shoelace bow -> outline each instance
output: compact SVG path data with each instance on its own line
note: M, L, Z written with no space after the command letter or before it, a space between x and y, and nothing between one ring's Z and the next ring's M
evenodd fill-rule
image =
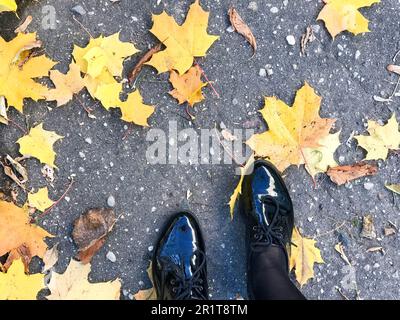
M194 253L201 262L194 270L191 279L186 279L185 271L182 263L179 267L174 263L169 262L169 266L173 269L175 278L170 280L170 284L174 293L176 294L175 299L178 300L185 300L189 299L200 300L204 300L208 299L202 293L204 286L203 279L201 278L206 261L205 254L200 250L198 250ZM163 277L165 280L166 274L172 270L168 268L164 270ZM196 267L192 265L192 268Z
M254 251L258 251L258 249L269 246L274 243L274 240L283 246L285 246L283 239L283 231L282 223L277 222L283 222L284 217L283 212L287 212L287 209L281 206L277 200L273 197L269 196L265 196L260 200L265 204L273 204L275 207L275 212L273 213L273 217L268 226L262 225L254 226L252 231L255 231L254 238L256 241L251 244L251 249ZM284 223L287 223L285 219Z

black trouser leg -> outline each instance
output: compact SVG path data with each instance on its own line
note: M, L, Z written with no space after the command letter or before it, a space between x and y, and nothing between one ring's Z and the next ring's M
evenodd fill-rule
M250 278L251 280L249 284L251 286L250 290L255 300L306 300L303 295L294 284L289 277L287 269L287 260L283 247L273 246L274 245L252 252L250 259Z

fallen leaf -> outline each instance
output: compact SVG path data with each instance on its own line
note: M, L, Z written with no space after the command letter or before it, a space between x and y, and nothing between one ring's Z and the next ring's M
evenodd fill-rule
M333 182L340 186L346 183L359 178L362 177L374 175L378 172L378 167L374 164L369 164L360 162L362 163L356 163L351 165L339 166L328 169L327 174Z
M383 247L379 246L377 247L372 247L367 249L366 251L369 252L382 252L380 253L385 254L385 251Z
M42 212L43 212L54 204L54 201L50 200L48 194L48 189L49 188L45 187L44 188L40 188L36 193L29 193L28 196L28 202L30 207L38 210Z
M13 159L10 155L6 155L4 164L2 163L4 169L4 173L10 178L20 187L25 190L25 184L28 180L28 174L26 168L19 162L23 160L24 159Z
M56 154L53 149L53 144L59 140L64 138L52 131L47 131L43 129L43 123L42 123L31 129L29 133L18 140L17 142L20 146L19 150L21 154L25 156L29 156L37 158L41 163L46 164L53 168L57 168L54 163Z
M231 219L233 220L234 214L234 210L237 200L239 196L242 192L242 186L244 179L245 175L248 174L248 173L253 166L255 161L254 154L252 154L247 161L245 166L240 168L241 174L240 180L231 197L229 203Z
M130 122L145 127L149 126L148 122L148 118L153 114L155 109L153 106L147 105L143 103L143 99L139 91L137 90L128 95L127 100L123 102L118 106L120 109L122 114L121 119L127 122Z
M50 89L46 96L47 101L57 101L57 106L62 106L69 102L73 97L73 95L78 93L85 87L86 83L81 75L80 67L74 63L70 63L69 70L66 75L62 73L57 70L50 71L50 78L55 85L55 89Z
M396 74L400 75L400 66L391 64L387 66L387 70L390 72L396 73Z
M7 110L6 101L4 96L0 96L0 123L3 124L8 125L8 121Z
M17 34L20 33L25 33L26 30L31 23L33 19L31 15L27 16L23 23L18 26L15 30L14 32Z
M150 261L150 264L147 270L147 273L150 280L152 284L152 287L148 289L143 290L139 290L135 295L134 293L134 299L137 300L157 300L156 290L155 290L154 286L154 282L152 274L152 264Z
M94 283L90 283L88 280L88 276L91 270L91 265L89 264L84 265L80 262L71 259L70 263L64 273L60 274L53 272L48 287L52 294L46 297L49 300L119 300L120 296L121 283L119 279L110 282Z
M16 260L11 266L6 273L0 273L0 300L36 300L37 294L40 290L44 288L44 275L40 274L29 275L25 274L24 266L21 260Z
M108 71L113 76L118 77L122 77L123 66L123 62L126 58L131 56L140 51L138 51L133 44L126 42L122 42L119 40L120 34L117 33L107 37L101 36L97 38L91 38L87 46L83 48L78 46L74 46L73 55L75 60L82 72L87 74L94 78L95 78L103 74L103 72Z
M343 31L347 30L356 35L362 33L370 31L368 27L369 22L359 11L360 8L370 6L375 3L379 3L381 0L324 0L325 5L319 14L317 20L323 20L326 27L333 38Z
M387 236L393 235L397 233L395 232L397 232L395 228L391 227L384 227L384 235Z
M158 15L153 15L153 26L150 32L156 36L166 47L165 50L155 53L147 64L154 67L161 73L172 70L177 70L181 76L188 71L193 65L194 57L202 57L206 55L207 51L211 46L219 37L207 34L207 30L209 13L203 10L199 4L199 0L195 0L195 2L191 5L185 21L180 27L172 17L168 16L165 11Z
M203 83L201 79L202 72L198 66L194 66L189 69L185 74L181 76L176 72L173 69L170 74L170 81L174 88L173 90L168 93L178 100L179 104L184 104L182 103L188 102L191 107L195 106L193 105L204 100L204 97L202 93L202 88L208 85L207 83Z
M290 265L289 269L291 270L295 269L295 275L297 280L302 287L308 280L314 277L314 263L324 263L324 259L323 261L320 250L315 246L316 242L315 240L302 237L297 227L295 227L293 231L291 251L290 260Z
M308 44L314 41L315 39L314 33L313 30L311 26L307 26L306 31L302 36L301 39L301 52L304 57L305 57Z
M341 258L349 265L351 265L351 264L345 253L343 244L340 241L339 243L334 246L336 247L334 247L336 251L340 254Z
M57 242L57 244L52 247L52 248L47 250L43 257L43 261L44 265L42 271L42 273L46 273L47 271L51 270L58 261L59 257L59 253L58 248L59 244Z
M297 92L293 107L289 107L283 102L274 97L265 97L265 106L260 112L267 123L269 130L263 133L253 135L246 143L254 150L257 156L264 157L268 157L272 163L274 163L281 172L291 165L300 165L305 163L304 154L304 149L320 147L319 141L328 135L335 121L334 119L320 118L319 113L321 99L307 83Z
M385 185L386 188L391 191L395 193L400 194L400 184L394 184L388 185L389 184Z
M368 239L375 239L377 235L376 234L375 228L373 222L373 218L370 214L363 217L363 225L362 230L360 234L360 236Z
M0 36L0 61L3 61L0 65L0 96L4 96L7 100L8 106L12 106L22 113L23 109L23 102L25 98L30 98L36 101L44 99L48 91L47 87L35 81L35 79L48 76L49 71L56 64L44 55L35 56L31 56L30 52L33 48L37 48L41 46L41 42L36 40L36 33L24 34L20 33L12 40L7 42Z
M47 231L34 224L30 223L30 218L26 208L22 208L18 207L12 203L0 200L0 225L2 226L0 229L0 256L2 256L10 252L10 251L19 249L25 245L29 252L29 262L32 257L37 256L42 259L47 249L47 245L44 241L44 238L53 236L47 232Z
M78 254L77 258L84 264L89 263L98 250L102 247L106 240L107 236L112 230L116 222L116 217L114 211L110 209L92 209L79 217L74 223L74 228L72 234L74 241L78 247Z
M243 20L237 11L234 7L231 7L228 12L229 17L232 25L236 32L237 32L243 36L249 43L252 46L253 50L253 57L255 54L257 49L257 45L256 40L251 30L248 26Z
M15 1L16 0L0 0L0 14L1 12L10 11L16 11L17 9L17 5Z
M29 264L32 258L32 256L27 246L23 244L19 247L15 249L13 249L6 255L7 257L5 262L2 266L3 271L5 272L10 268L14 261L19 260L21 260L24 265L25 271L25 273L29 273Z
M139 61L135 66L130 73L129 77L129 81L131 85L132 84L142 69L145 63L149 61L155 53L160 52L162 47L161 44L157 44L157 45L150 49Z
M386 160L389 150L394 150L399 149L400 145L400 136L399 125L396 118L394 113L386 125L380 126L377 122L369 120L368 123L368 128L369 136L359 135L354 137L357 139L359 145L368 152L367 153L365 160L376 160L381 159Z
M106 110L108 110L111 108L117 108L121 103L120 94L122 91L122 85L117 82L113 82L115 83L103 84L98 86L96 91L95 96L101 103Z
M327 136L322 138L319 142L320 146L315 148L305 148L303 151L306 164L307 163L305 167L309 174L313 177L319 173L323 173L327 171L329 167L336 166L338 165L334 158L334 154L336 150L340 145L340 139L339 141L340 132L334 134L330 134Z

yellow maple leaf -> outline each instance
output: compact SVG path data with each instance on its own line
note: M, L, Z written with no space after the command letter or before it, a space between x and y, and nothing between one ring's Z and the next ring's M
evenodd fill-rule
M100 87L104 85L114 85L118 84L118 83L108 70L103 70L103 71L98 77L94 78L89 75L86 75L84 79L85 85L88 91L93 98L98 99L96 95L96 93L99 88Z
M16 260L11 266L6 273L0 273L0 300L36 300L37 294L40 290L44 288L44 274L39 274L27 275L24 270L25 268L23 262L20 260Z
M206 86L209 83L203 83L201 79L202 72L198 66L195 66L190 68L188 72L181 76L176 72L173 69L170 74L170 81L175 89L169 92L172 96L178 100L179 104L186 102L188 102L191 107L196 103L203 101L204 97L202 93L202 88Z
M123 69L123 61L128 57L133 55L138 52L138 51L133 44L119 41L120 33L117 33L107 37L101 36L97 38L92 38L87 46L83 48L78 46L74 47L73 55L76 62L80 67L82 72L87 74L94 78L100 76L105 69L113 76L121 78Z
M340 145L340 139L339 141L340 132L323 137L319 142L320 146L313 148L307 148L303 149L305 161L307 164L305 167L309 174L313 177L319 173L323 173L327 171L329 167L334 167L338 165L334 158L334 154L336 150Z
M27 209L18 207L12 203L0 200L0 256L4 255L23 246L26 246L29 252L28 263L32 257L37 256L42 258L47 250L47 244L42 240L46 237L51 237L53 236L37 225L30 223L30 218Z
M290 266L289 269L291 270L295 269L295 275L297 280L302 287L308 280L314 277L314 263L324 263L319 249L315 247L316 241L312 239L304 238L301 235L298 229L295 227L293 231L291 251L289 262Z
M41 99L45 99L49 89L45 86L35 81L34 79L46 76L56 63L49 59L44 55L30 57L29 53L33 48L37 48L41 46L41 42L36 40L36 33L24 34L20 33L12 40L7 42L0 36L0 95L5 97L9 106L14 106L18 111L23 112L23 102L25 98L30 98L36 101Z
M17 5L15 1L16 0L0 0L0 14L1 12L10 11L16 11L17 9Z
M234 211L237 200L239 196L242 192L242 186L244 179L245 175L249 173L250 167L251 169L254 164L255 160L254 156L254 152L249 158L246 163L245 166L240 168L241 174L239 182L232 195L229 202L230 211L231 219L233 220L234 215Z
M28 200L29 206L43 212L54 204L54 201L50 200L48 194L48 189L49 188L45 187L44 188L40 188L36 193L29 193L28 196Z
M52 292L47 298L49 300L119 300L120 296L121 283L119 279L113 281L100 283L90 283L88 280L88 276L91 270L91 264L81 264L83 263L71 259L71 260L66 270L63 274L53 273L47 288Z
M96 91L94 95L102 104L108 111L111 108L117 108L121 103L120 94L122 91L122 85L117 82L113 82L115 83L106 84L102 84L98 86Z
M143 99L139 91L137 90L131 93L130 93L127 100L118 105L120 109L122 114L121 119L127 122L131 122L138 125L143 126L148 126L148 118L153 114L155 109L153 106L147 105L143 103Z
M389 150L395 150L399 149L400 145L400 135L399 126L394 113L386 125L381 126L377 122L369 120L368 123L368 128L369 136L365 136L361 135L355 136L355 138L360 146L367 151L367 154L365 160L376 160L381 159L386 160Z
M317 20L323 20L327 29L333 38L343 31L347 30L356 35L362 33L370 31L368 27L369 22L359 11L360 8L370 6L375 3L379 3L381 0L323 0L326 4L319 14Z
M152 262L150 262L150 264L147 270L147 274L151 282L152 286L152 287L148 289L140 290L135 294L134 295L135 300L157 300L157 296L156 291L154 287L154 282L152 274Z
M304 149L319 147L319 141L328 135L331 128L335 121L334 119L320 118L319 113L321 99L307 83L298 91L292 108L283 102L274 97L265 97L265 106L260 112L267 123L269 130L263 133L254 135L246 142L255 152L257 156L269 158L281 172L291 165L300 165L304 163Z
M200 7L199 0L196 0L190 7L185 21L180 27L176 22L173 17L169 16L164 11L159 15L153 15L153 26L150 32L154 34L167 48L153 55L152 59L147 64L154 67L161 73L172 70L177 70L181 76L193 66L194 57L202 57L206 55L207 51L210 47L219 37L207 34L207 30L209 14Z
M50 89L46 96L47 101L57 101L57 106L62 106L69 102L73 97L73 95L78 93L85 87L86 83L81 76L81 72L79 66L74 63L70 63L69 70L66 75L62 73L57 70L52 70L50 73L50 78L55 85L55 89Z
M43 123L42 123L31 129L29 133L18 140L17 142L20 146L20 154L27 156L31 156L37 158L41 163L46 164L54 168L56 168L54 163L56 155L53 149L53 144L57 141L64 138L52 131L47 131L43 129Z

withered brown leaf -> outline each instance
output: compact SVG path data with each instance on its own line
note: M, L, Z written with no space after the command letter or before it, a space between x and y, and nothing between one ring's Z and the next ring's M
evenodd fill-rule
M237 11L234 7L231 7L228 12L228 13L232 26L235 30L237 32L245 37L245 38L250 44L253 48L253 56L255 55L257 48L257 43L255 38L251 30L247 24L242 19Z
M327 174L333 182L340 186L348 182L361 177L373 175L377 173L378 169L375 164L370 164L359 162L361 163L356 163L352 165L339 166L328 169Z
M91 209L79 217L74 223L74 228L72 234L74 241L78 247L78 253L77 258L84 264L89 263L98 250L103 246L107 238L107 236L112 230L117 220L114 211L110 209L100 208L95 209Z

